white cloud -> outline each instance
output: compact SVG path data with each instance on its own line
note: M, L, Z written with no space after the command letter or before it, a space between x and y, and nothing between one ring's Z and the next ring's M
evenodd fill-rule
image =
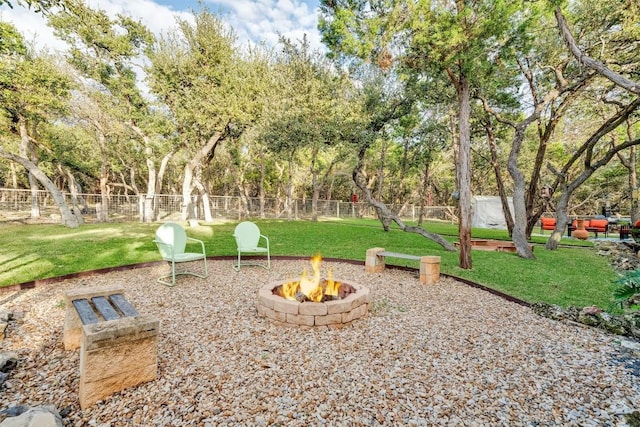
M0 20L4 22L9 22L13 24L23 36L26 42L33 45L37 50L47 49L52 50L62 50L66 48L65 43L59 40L55 37L52 29L46 25L46 22L42 15L21 7L16 6L12 9L4 5L0 7Z
M317 9L300 0L208 0L207 6L233 28L241 44L263 42L270 46L276 46L280 34L294 41L301 40L305 33L313 48L322 49L320 36L317 30ZM105 10L110 16L120 13L138 19L156 34L163 34L176 26L176 17L183 19L193 19L190 10L177 10L168 6L161 5L150 0L87 0L87 4L92 8ZM13 23L24 36L27 41L34 41L37 49L64 50L65 44L54 37L53 30L46 25L46 21L41 15L23 7L15 5L13 10L4 4L0 9L0 20ZM194 10L198 9L197 2L189 2ZM185 4L176 0L176 4Z
M312 8L306 3L299 0L209 0L209 4L212 11L216 12L216 7L226 11L222 18L229 21L241 41L264 42L270 46L276 45L280 34L294 41L301 40L305 33L313 48L322 49L321 39L317 29L317 8Z

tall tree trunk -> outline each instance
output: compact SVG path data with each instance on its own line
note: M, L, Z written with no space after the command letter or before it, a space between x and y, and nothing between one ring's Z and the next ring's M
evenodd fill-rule
M378 183L377 200L383 201L383 197L384 173L384 169L386 161L387 147L386 141L383 137L381 144L382 144L380 154L380 162L378 174Z
M312 221L317 223L318 219L318 210L319 188L319 182L318 175L319 173L316 167L316 164L318 152L317 148L313 147L312 154L310 169L312 181Z
M288 181L286 189L286 204L287 218L289 221L293 219L293 202L294 204L293 196L294 192L293 173L293 161L289 159L288 166Z
M637 159L637 149L634 145L629 152L629 165L628 170L629 172L628 179L630 191L630 194L637 195L638 186L637 185L637 169L636 165ZM639 205L639 201L636 197L632 197L632 203L630 215L631 219L631 224L633 224L640 219ZM627 125L627 135L629 140L633 139L632 138L632 133L631 126Z
M149 144L145 143L145 150L146 162L148 173L147 182L147 186L143 208L143 222L154 222L154 203L156 196L156 186L158 181L156 167L152 157L152 149Z
M498 157L497 148L494 131L490 121L488 119L484 124L489 143L491 162L496 180L497 189L501 202L502 210L510 237L513 235L513 231L514 223L509 204L502 175L502 171Z
M524 139L524 127L518 126L516 129L516 134L507 164L507 168L513 180L514 188L513 194L514 220L512 238L518 254L521 258L534 259L532 248L528 244L526 232L527 218L527 214L525 204L525 181L524 176L518 167L517 163L522 142Z
M426 161L424 170L422 175L420 197L420 202L417 225L422 226L423 221L425 213L425 206L427 203L429 185L429 181L430 161Z
M163 157L160 163L160 167L158 171L156 183L156 194L162 194L163 183L164 181L164 176L166 172L167 166L174 153L172 150ZM153 201L153 209L154 217L156 221L160 220L160 207L157 199Z
M21 141L20 148L20 153L23 158L29 159L37 167L38 161L29 138L27 127L27 120L21 116L19 118L19 129ZM31 204L30 217L34 219L40 218L40 210L38 192L39 189L38 184L38 180L29 169L27 170L31 193Z
M259 153L260 160L259 167L260 173L260 177L258 185L259 186L258 190L259 192L260 218L265 218L265 212L266 194L265 190L266 172L266 161L265 157L264 150L260 150L260 155Z
M156 166L153 156L153 150L150 138L145 134L141 128L131 121L130 126L135 133L141 138L144 144L145 161L147 168L147 186L146 193L144 197L142 217L142 222L153 222L155 217L154 206L154 202L156 198L157 186L158 180Z
M10 171L12 187L14 189L18 189L18 176L16 168L15 163L11 162L10 165Z
M68 186L70 191L72 203L72 212L76 217L79 224L83 224L82 209L80 205L81 198L78 194L78 186L74 176L71 172L67 169L66 174L68 178Z
M97 214L97 218L99 222L105 222L108 220L109 204L108 184L109 176L109 162L106 144L106 137L102 131L98 130L98 140L101 156L101 162L99 182L101 197L101 202Z
M195 219L195 207L192 201L191 194L194 188L193 183L195 169L199 166L202 160L214 152L217 145L221 140L222 134L221 132L215 132L209 139L195 154L191 160L185 164L182 188L182 197L183 201L182 206L182 220Z
M203 184L200 179L200 176L196 177L198 178L194 178L194 185L199 191L202 197L203 209L204 221L208 223L213 223L213 217L211 212L211 208L209 196L205 186Z
M32 162L28 159L11 153L5 152L1 146L0 149L0 157L8 159L21 165L34 176L51 195L60 212L61 218L61 223L66 226L71 228L75 228L79 226L77 219L71 211L65 201L64 196L51 180Z
M463 269L472 269L471 241L471 152L470 129L470 88L468 79L462 74L457 81L456 87L457 91L459 108L459 147L457 167L457 177L459 188L459 206L460 210L459 221L459 240L460 244L459 263L459 267Z

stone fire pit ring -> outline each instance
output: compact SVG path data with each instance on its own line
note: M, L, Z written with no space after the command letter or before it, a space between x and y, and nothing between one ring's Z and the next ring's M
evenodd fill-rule
M266 318L280 325L286 325L302 327L333 327L338 328L351 324L354 320L364 317L368 314L368 307L371 300L370 291L367 287L337 279L335 280L352 286L357 291L348 295L343 299L320 302L300 302L293 300L289 300L273 293L274 289L288 282L288 280L278 281L266 284L259 289L256 307L258 315Z

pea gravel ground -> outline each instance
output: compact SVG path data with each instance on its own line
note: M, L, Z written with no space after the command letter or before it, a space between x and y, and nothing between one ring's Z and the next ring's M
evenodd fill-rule
M527 308L447 278L432 286L421 285L414 272L391 269L379 274L364 274L364 266L333 262L322 263L338 277L358 282L371 288L372 300L369 316L341 329L309 330L277 326L255 314L256 291L263 283L298 276L309 263L304 260L275 260L271 272L255 266L234 272L231 260L209 260L210 278L182 277L174 289L157 284L154 279L168 270L165 264L62 281L25 291L0 294L0 305L14 312L17 319L9 325L7 338L0 342L0 351L15 351L20 362L0 391L0 410L11 406L52 404L69 414L63 420L67 426L557 426L628 426L625 415L639 408L640 380L622 359L619 339L602 331L541 318ZM159 348L159 379L118 393L83 411L77 401L79 351L64 351L61 341L64 317L63 290L108 284L124 286L128 297L140 312L157 316L161 321Z

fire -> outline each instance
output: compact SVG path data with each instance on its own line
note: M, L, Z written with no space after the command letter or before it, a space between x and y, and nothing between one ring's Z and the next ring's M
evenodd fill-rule
M321 302L326 299L338 299L341 283L332 279L332 271L327 270L327 279L321 280L320 274L322 257L318 254L311 258L312 275L305 268L299 280L293 280L286 283L282 286L279 292L284 298L292 300L306 300L316 302Z

